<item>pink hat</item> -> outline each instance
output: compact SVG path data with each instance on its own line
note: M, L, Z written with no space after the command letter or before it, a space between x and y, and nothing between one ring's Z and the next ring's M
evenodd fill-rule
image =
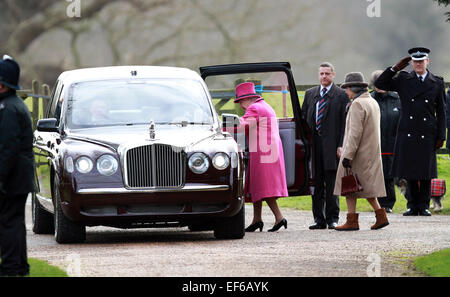
M236 91L236 97L234 101L234 103L238 102L238 101L243 99L256 97L257 98L262 98L260 95L255 92L255 87L254 83L250 82L245 82L236 86L235 93Z

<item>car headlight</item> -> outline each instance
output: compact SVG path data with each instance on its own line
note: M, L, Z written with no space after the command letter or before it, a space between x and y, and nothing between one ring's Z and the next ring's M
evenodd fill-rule
M76 162L76 169L81 173L87 173L91 171L93 167L93 163L91 159L87 157L83 156L81 157L79 157Z
M191 170L192 171L197 174L201 174L205 172L206 172L209 167L209 162L208 158L205 154L201 153L194 153L189 159L188 165Z
M118 167L118 163L116 159L113 156L109 155L102 155L97 161L97 169L102 175L109 176L113 175L117 171Z
M229 166L230 162L230 160L229 156L225 153L220 152L215 154L212 160L213 165L216 169L220 170L224 170L225 169Z

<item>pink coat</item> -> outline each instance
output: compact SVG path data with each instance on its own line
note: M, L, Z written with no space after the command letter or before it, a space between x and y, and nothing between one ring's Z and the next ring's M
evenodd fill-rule
M240 118L240 125L237 130L245 129L249 147L249 166L246 183L245 192L246 202L254 202L271 197L284 197L288 196L288 192L286 182L284 157L282 143L279 134L277 118L273 109L263 99L259 99L248 107L243 117Z

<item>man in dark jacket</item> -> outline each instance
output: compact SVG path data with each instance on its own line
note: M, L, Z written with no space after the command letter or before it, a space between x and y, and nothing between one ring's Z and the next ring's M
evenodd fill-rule
M449 87L447 91L446 104L446 117L447 121L446 125L447 129L447 140L446 145L449 155L450 153L450 143L449 139L450 123L450 89Z
M319 77L320 85L312 88L306 91L304 101L302 107L302 113L313 133L313 144L314 148L313 155L313 168L315 184L314 192L312 196L312 202L313 214L315 223L308 228L312 229L324 229L328 226L331 230L335 228L339 219L339 197L333 194L336 176L337 166L339 161L338 152L342 145L345 128L345 107L350 102L345 92L333 83L335 76L334 68L329 62L323 62L319 68Z
M28 194L34 190L33 176L34 172L33 168L34 164L32 146L32 128L29 110L24 103L16 94L16 90L20 88L18 84L20 73L20 66L11 58L5 55L0 62L0 252L2 260L0 266L0 276L23 276L29 274L29 266L27 261L25 215L25 205Z
M386 197L378 197L378 200L381 207L385 209L387 213L391 213L396 200L394 177L391 172L394 157L393 155L398 123L400 116L400 102L398 94L396 92L386 91L376 88L373 84L375 81L383 71L381 70L377 70L372 73L371 81L371 85L374 90L370 94L379 104L381 116L380 126L381 134L381 148L383 167L383 172L385 183Z
M400 178L406 178L409 196L408 209L404 214L405 216L416 215L430 216L429 206L431 191L431 180L437 176L436 150L442 146L445 139L446 118L445 113L445 88L443 78L432 74L427 68L429 61L428 55L431 51L427 48L419 47L408 50L410 56L404 58L392 67L388 67L379 77L374 84L377 88L392 91L397 91L400 97L402 112L399 122L394 154L393 174ZM412 59L413 71L409 72L400 71L408 65Z

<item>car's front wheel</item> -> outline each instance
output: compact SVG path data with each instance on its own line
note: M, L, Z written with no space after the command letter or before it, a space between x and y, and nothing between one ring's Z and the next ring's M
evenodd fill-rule
M53 191L55 204L54 225L54 232L55 240L59 243L80 243L85 241L86 237L86 227L83 225L75 223L65 216L61 207L61 199L59 189L59 180L57 176L55 176L54 185L54 189Z
M245 234L245 205L243 205L240 211L234 216L228 218L224 218L217 222L216 226L214 230L214 236L218 239L242 239Z

